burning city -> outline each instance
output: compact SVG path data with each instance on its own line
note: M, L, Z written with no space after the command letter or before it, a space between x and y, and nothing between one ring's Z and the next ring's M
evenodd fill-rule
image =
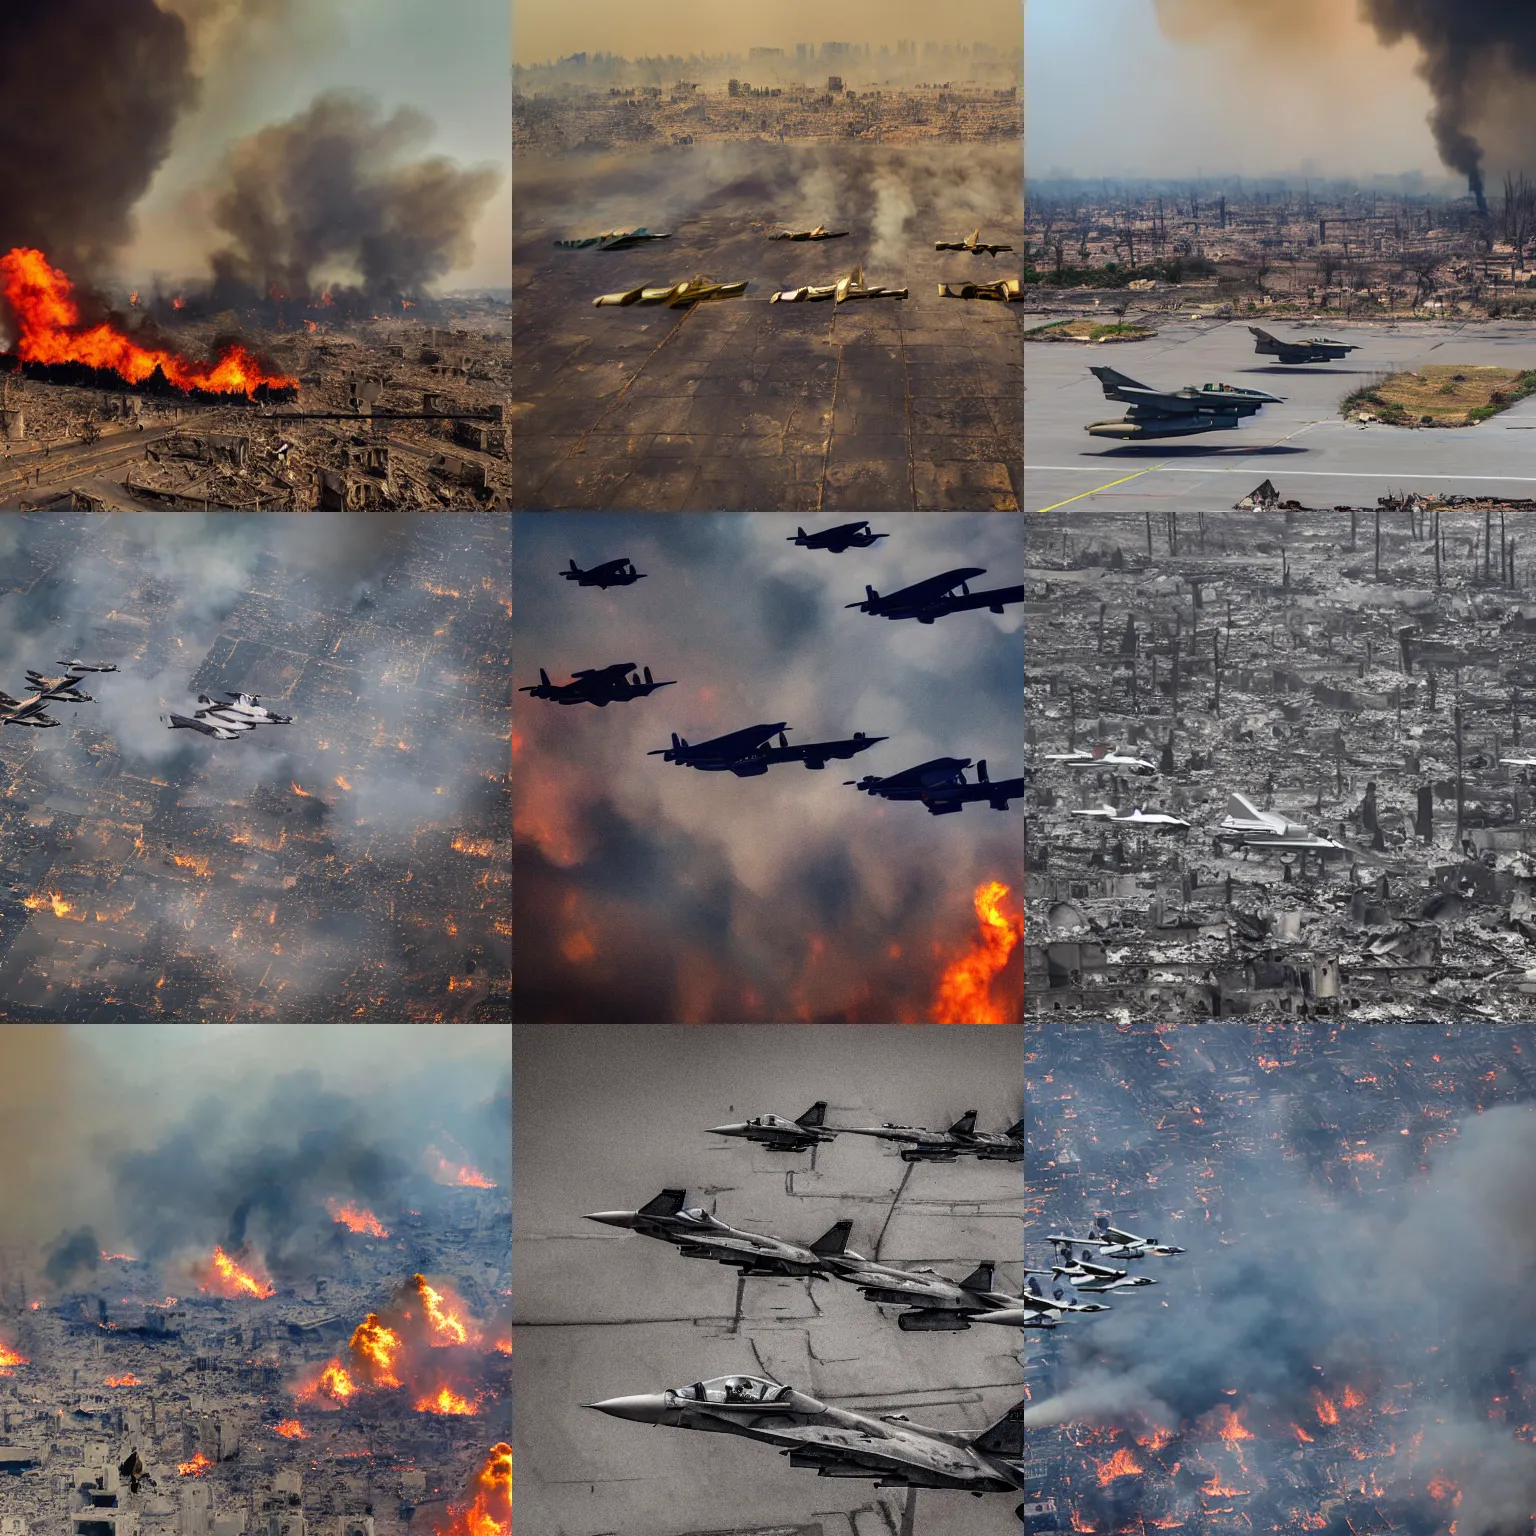
M429 1129L391 1087L378 1096L399 1127L379 1134L367 1129L376 1110L302 1072L273 1080L253 1107L218 1106L227 1129L214 1131L196 1115L152 1149L120 1154L112 1165L114 1244L83 1224L42 1243L0 1241L0 1508L34 1535L69 1527L96 1536L234 1536L269 1531L359 1536L510 1536L510 1199L506 1166L507 1092L455 1110L460 1124ZM154 1037L120 1029L83 1043L51 1030L42 1050L69 1049L83 1066L87 1053L157 1049ZM423 1061L425 1114L450 1112L434 1067ZM366 1048L430 1052L427 1035L369 1038ZM486 1029L470 1047L490 1073L506 1033ZM462 1160L449 1167L425 1136L452 1146ZM192 1054L226 1049L183 1035ZM153 1115L137 1083L127 1093Z
M1033 1337L1027 1350L1030 1531L1149 1532L1479 1533L1527 1529L1536 1504L1535 1393L1524 1356L1531 1276L1528 1242L1502 1218L1529 1208L1536 1129L1536 1061L1527 1032L1486 1026L1350 1026L1288 1022L1269 1025L1027 1026L1026 1263L1061 1264L1050 1235L1099 1224L1160 1234L1171 1259L1099 1245L1099 1255L1155 1288L1109 1294L1110 1310Z

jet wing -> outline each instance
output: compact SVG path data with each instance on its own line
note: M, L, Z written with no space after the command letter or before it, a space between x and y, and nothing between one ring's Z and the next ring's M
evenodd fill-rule
M1227 813L1221 825L1224 830L1243 831L1281 835L1285 833L1291 824L1283 816L1260 810L1244 795L1234 792L1229 797Z
M880 605L906 606L946 596L952 589L974 577L985 573L986 568L957 568L951 571L940 574L879 598ZM858 607L862 604L850 604L845 606ZM1019 590L1022 601L1022 585Z

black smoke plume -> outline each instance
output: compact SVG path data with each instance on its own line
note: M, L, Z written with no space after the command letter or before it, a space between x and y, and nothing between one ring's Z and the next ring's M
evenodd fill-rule
M430 139L434 124L420 112L405 107L384 118L377 103L355 92L325 92L294 118L261 129L234 146L226 160L224 186L214 206L214 221L232 242L213 256L216 294L233 303L248 295L305 299L316 293L325 274L340 267L355 273L367 295L411 297L470 257L475 220L498 184L499 172L488 166L463 168L444 156L409 157Z
M61 1289L67 1287L76 1275L83 1272L92 1274L99 1268L101 1251L94 1230L89 1227L82 1227L61 1235L49 1252L45 1267L45 1274L50 1282Z
M1443 163L1465 175L1482 214L1487 212L1482 171L1483 150L1471 126L1488 99L1489 81L1501 71L1514 74L1528 86L1536 83L1536 7L1507 0L1362 0L1362 11L1385 43L1394 44L1410 36L1425 54L1420 68L1435 97L1430 123Z
M130 213L168 152L177 118L196 96L184 23L149 0L6 0L0 7L0 238L0 253L18 246L37 247L73 274L91 274L130 236Z

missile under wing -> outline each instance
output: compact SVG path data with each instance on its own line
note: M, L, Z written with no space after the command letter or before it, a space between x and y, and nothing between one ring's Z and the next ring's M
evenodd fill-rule
M1106 365L1089 368L1103 388L1105 398L1126 403L1130 409L1120 420L1092 423L1085 429L1092 435L1126 440L1199 434L1214 430L1235 429L1241 419L1254 415L1267 403L1282 403L1280 398L1262 391L1209 383L1172 391L1150 388Z
M1256 339L1255 355L1276 356L1282 364L1302 364L1342 359L1350 352L1358 349L1358 345L1346 344L1326 338L1314 337L1299 341L1285 341L1256 326L1249 326L1249 330Z

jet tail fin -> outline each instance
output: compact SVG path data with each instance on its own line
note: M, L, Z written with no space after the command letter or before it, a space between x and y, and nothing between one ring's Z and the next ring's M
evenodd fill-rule
M811 1252L821 1257L834 1257L840 1255L845 1251L848 1238L851 1232L852 1222L845 1219L837 1222L809 1246Z
M540 675L541 685L546 687L550 686L550 681L545 669L540 668Z
M580 570L579 569L575 560L572 557L569 562L569 568L571 572L576 573Z
M984 784L989 782L986 760L978 760L977 766L978 782Z
M1023 1138L1025 1131L1025 1122L1023 1116L1003 1134L1011 1138Z
M970 1442L975 1450L1007 1458L1017 1459L1024 1455L1025 1441L1025 1421L1026 1399L1008 1410L1004 1417Z
M977 1115L977 1111L973 1109L967 1111L949 1128L950 1134L961 1136L968 1136L974 1132Z
M674 1215L683 1208L686 1196L686 1189L664 1189L659 1195L640 1208L639 1215L664 1217Z
M824 1124L827 1101L817 1101L813 1106L796 1119L796 1124L806 1128L821 1128Z
M644 668L644 680L647 685L652 684L653 680L652 674L650 669L648 666Z
M992 1262L987 1261L979 1264L971 1274L958 1282L962 1289L974 1292L992 1291L995 1281L995 1267Z

